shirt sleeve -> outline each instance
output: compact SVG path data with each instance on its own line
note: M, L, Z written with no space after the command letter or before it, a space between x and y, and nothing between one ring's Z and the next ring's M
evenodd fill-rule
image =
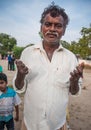
M17 93L15 93L14 100L14 102L15 106L19 105L21 102L21 100Z
M13 80L13 86L14 90L18 93L24 93L26 90L26 81L24 79L24 85L22 89L18 89L15 85L16 74Z
M17 66L16 68L16 73L13 79L13 86L14 90L18 93L24 93L26 91L26 87L27 83L26 82L26 77L24 80L24 85L22 89L18 89L15 85L15 81L17 73ZM26 56L27 58L26 53L24 50L21 55L20 60L24 62L23 63L27 64L26 63L26 58L27 60Z

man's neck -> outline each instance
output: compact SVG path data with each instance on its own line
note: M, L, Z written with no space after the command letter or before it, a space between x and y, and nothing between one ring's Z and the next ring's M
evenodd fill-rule
M59 47L59 43L47 43L43 42L43 47L46 52L53 52Z
M51 61L54 51L59 47L59 43L57 44L51 44L43 42L43 47L46 52L47 55L49 60Z

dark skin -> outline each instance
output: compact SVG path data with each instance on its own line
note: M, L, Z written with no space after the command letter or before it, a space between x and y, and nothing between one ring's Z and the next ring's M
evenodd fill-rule
M70 78L70 86L69 91L72 92L70 93L74 95L75 94L79 91L79 87L78 82L80 77L83 78L83 75L84 63L82 63L78 65L74 71L70 73L71 77Z
M17 104L15 107L16 115L14 119L16 120L14 121L19 121L19 106Z
M66 25L64 25L64 20L62 16L61 15L56 17L51 17L50 14L47 14L44 19L44 21L42 25L41 26L41 31L43 35L43 47L45 50L49 60L51 62L54 51L59 47L59 43L61 38L64 34L65 33ZM83 68L81 64L78 66L77 67L75 71L74 69L73 73L72 71L70 75L71 75L70 80L70 87L69 92L70 90L71 94L76 94L79 90L78 81L80 77L81 77L83 72ZM15 82L16 87L19 89L21 89L23 87L24 83L24 79L26 75L27 73L28 75L28 69L27 67L22 61L18 60L17 59L16 64L18 71L17 76Z
M0 80L0 91L4 93L6 93L7 89L7 88L6 85L7 87L7 82L3 80ZM19 106L17 106L19 105L15 106L15 113L16 111L15 121L19 121Z
M63 25L64 20L63 20L62 16L61 16L54 18L49 15L51 14L47 14L44 20L44 22L41 26L41 31L43 35L43 46L45 50L50 61L50 63L53 55L53 52L59 47L59 43L60 39L62 36L63 34L64 36L65 29Z
M7 91L7 90L6 85L7 87L7 82L3 81L5 80L0 80L0 91L4 93Z
M41 30L43 37L43 43L42 41L43 47L44 49L50 62L51 62L54 51L59 47L60 40L61 38L64 34L65 33L66 25L64 25L64 20L62 16L61 15L57 17L54 18L49 15L51 14L47 14L44 19L44 21L42 25L41 26ZM70 79L70 83L69 90L71 94L76 94L79 90L78 82L80 77L82 77L83 71L83 67L81 64L77 66L76 70L75 70L69 74L71 75L69 81ZM18 60L17 59L16 64L18 70L15 82L16 87L19 89L21 89L23 87L24 83L24 79L25 77L28 73L28 69L27 67L22 61ZM64 129L62 128L60 128L60 130Z

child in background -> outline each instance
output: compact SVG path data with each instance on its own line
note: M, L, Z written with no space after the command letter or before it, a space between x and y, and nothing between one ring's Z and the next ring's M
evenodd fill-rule
M15 91L11 88L7 86L7 82L8 83L6 74L2 73L0 73L0 130L4 130L5 125L7 129L8 130L14 130L14 125L13 114L14 108L15 106L16 115L15 120L18 121L19 119L19 105L21 102L20 98L19 97Z
M0 64L0 72L2 73L3 72L3 68Z

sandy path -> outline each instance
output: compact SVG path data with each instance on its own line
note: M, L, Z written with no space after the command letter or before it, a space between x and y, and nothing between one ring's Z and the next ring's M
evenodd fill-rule
M70 118L69 123L70 121L70 126L72 129L73 130L91 130L91 70L84 70L84 76L83 81L82 92L80 96L76 97L74 97L70 96L69 106L70 114ZM15 72L16 71L8 71L7 68L7 60L0 60L0 65L2 65L5 73L8 75L9 84L12 84L12 80L14 76ZM16 129L14 130L20 130L20 126L22 118L23 105L23 101L22 104L20 106L20 121L16 123L15 121L15 127ZM22 102L23 100L23 96L21 96Z
M71 95L70 99L70 125L72 129L73 127L73 130L91 130L91 70L84 70L84 74L83 83L82 92L80 96L76 97L73 98Z

